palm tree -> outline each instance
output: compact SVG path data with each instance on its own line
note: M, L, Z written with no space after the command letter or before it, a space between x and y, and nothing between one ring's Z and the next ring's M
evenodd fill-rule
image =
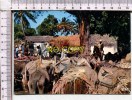
M74 34L78 33L78 24L76 22L70 21L70 20L65 18L64 16L61 21L57 26L58 30L62 32L62 34L68 35L69 34Z
M30 20L36 23L36 22L35 18L36 20L36 15L35 14L39 12L31 11L24 11L20 10L22 11L15 11L14 14L14 19L15 23L20 24L21 24L21 26L24 37L26 36L25 33L25 29L29 28L30 27L30 23L29 20Z

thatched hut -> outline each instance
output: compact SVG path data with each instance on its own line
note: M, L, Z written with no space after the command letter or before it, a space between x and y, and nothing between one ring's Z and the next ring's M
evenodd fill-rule
M110 36L107 34L102 36L98 34L94 34L90 35L90 43L89 43L91 47L91 54L93 51L94 46L98 41L99 43L100 38L101 39L104 45L104 49L102 50L104 50L104 54L108 54L106 53L111 52L113 55L116 51L117 53L117 42L115 38L111 36Z
M53 45L59 47L68 46L77 47L75 46L80 46L80 42L79 35L73 35L71 36L61 36L53 38L50 42L52 46Z
M108 54L106 53L110 52L114 54L116 51L117 53L117 42L115 38L113 37L108 36L110 35L104 35L102 36L98 34L92 34L91 36L90 34L89 44L91 48L91 53L93 52L93 48L95 44L95 43L99 42L100 38L101 39L104 45L104 54ZM80 40L79 35L73 35L71 36L61 36L53 38L50 42L52 45L56 46L62 48L60 47L67 46L76 47L80 46Z

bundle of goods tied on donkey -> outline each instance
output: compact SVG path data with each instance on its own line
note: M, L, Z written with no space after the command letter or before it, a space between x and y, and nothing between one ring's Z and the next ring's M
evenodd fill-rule
M129 68L121 68L121 66L119 66L113 65L107 62L102 62L99 66L100 68L98 72L91 67L89 61L89 64L87 63L82 62L82 65L72 65L70 69L64 74L63 75L56 83L53 87L52 92L52 94L130 94L131 90L131 75L130 77L131 69ZM82 58L80 60L79 58L79 63L81 62ZM87 59L85 59L83 58L84 61Z

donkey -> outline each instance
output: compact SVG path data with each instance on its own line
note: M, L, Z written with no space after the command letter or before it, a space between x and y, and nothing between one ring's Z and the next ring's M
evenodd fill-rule
M22 81L24 89L27 90L26 87L27 85L29 89L29 93L31 94L35 94L36 93L35 90L35 86L38 88L39 94L42 94L42 92L44 89L44 85L41 84L45 84L45 80L51 81L50 80L50 78L52 78L51 76L53 68L52 68L51 64L55 63L54 62L53 60L47 61L49 60L42 60L42 61L39 59L35 61L32 61L27 64L26 65L23 72L22 73L23 77ZM36 85L37 82L37 87ZM40 88L41 86L41 90Z

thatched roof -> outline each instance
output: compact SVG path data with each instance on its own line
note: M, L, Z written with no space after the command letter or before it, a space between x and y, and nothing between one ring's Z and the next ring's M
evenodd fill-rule
M80 46L80 42L79 35L73 35L69 36L62 36L56 37L50 41L51 44L56 46L61 47L62 45L65 46Z
M80 40L79 35L73 35L69 36L60 36L56 37L50 36L26 36L26 40L30 42L30 41L38 43L45 42L49 42L53 45L60 47L63 45L64 46L80 46ZM116 46L117 44L117 42L115 38L113 37L108 36L110 35L104 35L102 36L98 34L93 34L91 35L90 36L90 41L89 41L91 46L93 45L101 39L105 47L106 46Z
M65 45L72 46L80 46L80 40L79 35L73 35L69 36L61 36L53 38L50 42L50 43L56 45L54 46L59 46L63 44ZM116 46L117 44L117 42L114 37L110 37L109 35L104 35L102 36L98 34L93 34L91 35L90 36L90 43L91 47L93 44L94 46L97 41L98 43L100 39L101 39L105 47L106 46Z
M90 44L91 46L95 44L97 41L98 43L100 39L101 39L105 47L106 46L116 46L117 44L117 42L115 38L113 37L111 37L107 34L102 36L98 34L94 34L90 35Z
M47 42L49 42L52 38L53 40L53 36L26 36L25 40L29 41L27 42L31 42L31 41L36 43Z

